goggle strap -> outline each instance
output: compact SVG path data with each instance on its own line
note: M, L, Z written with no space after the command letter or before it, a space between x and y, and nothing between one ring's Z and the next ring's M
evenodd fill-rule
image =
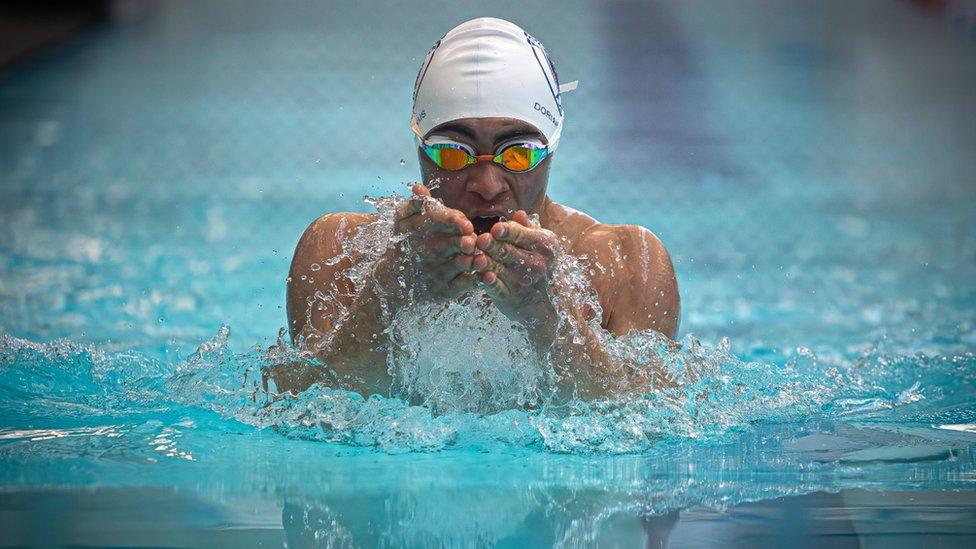
M559 85L558 89L560 93L565 93L577 89L579 83L578 79L573 81L564 83Z

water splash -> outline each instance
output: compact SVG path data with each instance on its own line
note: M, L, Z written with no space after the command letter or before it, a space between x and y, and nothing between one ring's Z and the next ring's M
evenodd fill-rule
M230 329L225 325L187 357L167 363L133 351L111 352L62 340L41 344L2 334L0 340L0 412L10 425L45 417L84 423L94 417L154 417L165 413L178 417L201 410L290 437L377 448L391 452L511 446L577 454L642 452L670 439L717 439L755 424L826 418L915 421L943 424L971 424L976 362L971 352L944 357L887 349L879 342L852 358L798 347L784 364L744 359L732 353L728 339L711 346L689 335L677 343L649 330L616 337L599 328L600 310L580 258L558 255L553 291L577 297L573 307L589 306L595 314L583 322L560 310L559 323L587 322L613 356L636 366L660 368L673 383L669 386L602 399L553 398L558 373L531 349L523 329L507 320L478 291L450 304L423 304L397 309L383 305L393 346L385 366L395 380L388 397L363 395L319 384L298 395L276 393L266 374L275 365L298 360L328 375L330 367L282 343L267 349L233 352ZM348 276L359 290L372 283L372 267L398 239L393 232L393 214L405 198L394 196L368 200L378 211L377 219L343 241L353 261ZM335 294L318 293L315 300L336 299ZM11 441L29 435L8 432ZM145 428L129 430L146 439Z
M511 408L535 407L545 402L554 389L552 369L540 362L530 343L525 328L502 315L483 292L477 292L444 304L426 304L399 310L391 323L391 351L388 355L388 370L395 378L394 393L408 401L429 407L436 414L452 411L467 411L490 413Z
M516 446L570 453L620 453L644 451L664 440L685 438L711 439L761 423L830 418L877 419L881 411L909 410L916 421L944 418L944 410L972 402L972 387L976 377L976 359L972 356L944 357L876 355L870 364L854 362L844 369L815 360L808 351L801 350L785 365L741 361L729 352L727 345L708 346L687 335L677 351L660 339L645 336L641 350L680 365L693 365L699 380L667 390L613 399L553 403L535 410L519 406L483 413L418 405L399 398L365 397L353 392L317 386L295 397L272 394L263 389L261 372L282 357L266 351L233 352L229 347L230 333L225 326L188 357L171 367L135 353L107 353L65 341L39 344L4 335L0 340L2 413L64 418L121 417L165 413L177 416L201 409L260 428L269 428L290 437L376 447L389 452L442 450L446 448ZM885 387L892 397L874 401L857 390L864 387ZM973 421L970 412L944 422ZM884 406L852 406L852 402L885 402Z
M972 421L972 412L947 419L943 411L972 402L971 388L976 380L976 360L972 357L877 357L876 364L888 364L889 368L861 366L860 374L848 369L833 377L815 360L798 369L796 360L782 366L738 360L723 345L709 347L688 336L682 340L682 350L674 352L658 341L656 350L643 349L678 363L692 364L705 374L699 381L661 392L588 402L577 400L532 410L515 407L486 414L411 404L399 398L363 397L357 393L317 386L295 397L264 392L260 372L276 362L266 351L231 352L228 329L224 328L174 368L132 353L111 354L63 341L39 344L4 336L0 345L0 395L4 396L3 414L8 418L13 413L73 420L110 416L179 415L202 409L260 428L269 428L290 437L376 447L389 452L515 446L570 453L620 453L644 451L662 441L681 438L714 439L757 423L772 423L801 419L845 418L874 419L880 411L910 410L915 421L946 419L945 423ZM877 386L885 383L893 396L885 406L851 407L852 400L868 398L855 392L858 385ZM901 390L896 379L916 379ZM115 372L109 378L101 373L103 366ZM934 389L955 384L956 392ZM913 395L930 393L923 401Z

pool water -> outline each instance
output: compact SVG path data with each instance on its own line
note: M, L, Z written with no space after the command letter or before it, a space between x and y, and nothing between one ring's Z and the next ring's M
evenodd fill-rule
M976 545L976 232L976 41L951 18L908 2L873 0L856 3L571 2L569 6L452 4L419 12L404 2L364 11L351 2L214 5L118 5L114 20L0 77L0 541L3 545L574 546L913 546L924 543L964 547ZM306 224L326 211L372 209L362 198L402 192L419 174L407 124L411 87L422 56L437 37L460 21L483 14L511 18L545 43L563 81L580 79L579 89L563 97L567 123L550 177L551 197L609 223L642 223L660 236L673 256L682 296L681 352L666 352L654 338L628 343L708 374L676 391L614 403L574 403L539 410L445 411L325 389L269 404L255 386L284 320L284 285L292 250Z

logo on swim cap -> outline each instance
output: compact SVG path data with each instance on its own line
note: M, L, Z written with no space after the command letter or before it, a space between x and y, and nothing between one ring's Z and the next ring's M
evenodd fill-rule
M429 50L415 80L412 100L416 102L417 95L424 76L432 58L435 50L440 46L443 37L437 41Z
M560 116L563 115L561 104L561 95L559 91L559 83L558 76L550 57L542 44L527 32L523 31L526 38L534 53L552 94ZM552 75L552 80L549 75L539 59L536 50L541 51ZM537 102L535 110L539 110Z
M534 110L538 111L545 116L552 122L554 126L558 126L558 121L554 115L545 107L538 102L534 102Z

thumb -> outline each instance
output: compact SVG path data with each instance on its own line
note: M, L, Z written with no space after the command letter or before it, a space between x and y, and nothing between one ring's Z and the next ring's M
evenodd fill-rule
M507 286L503 280L493 271L488 271L481 274L481 286L484 287L489 296L493 298L502 298L509 294Z

